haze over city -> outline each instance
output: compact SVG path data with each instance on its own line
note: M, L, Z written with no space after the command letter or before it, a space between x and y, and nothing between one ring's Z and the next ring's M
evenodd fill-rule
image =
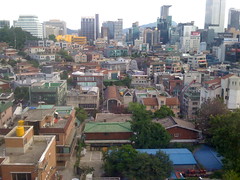
M72 0L66 1L46 0L38 1L22 0L15 2L2 0L0 15L0 180L121 180L125 179L134 180L208 180L212 179L225 180L240 180L240 46L240 0L152 0L146 1L126 0L116 1L104 0L82 1Z
M178 23L181 22L186 22L195 21L195 25L199 27L199 28L203 28L205 15L205 8L206 0L157 0L141 1L131 0L133 1L126 0L118 1L104 0L100 1L96 0L92 1L83 1L71 0L64 2L53 0L49 1L47 0L43 0L37 4L30 0L24 0L20 1L14 1L14 7L13 5L13 1L1 1L1 7L6 7L1 9L0 14L1 19L4 19L12 21L18 19L19 15L35 15L39 17L40 22L47 21L50 19L59 19L64 21L67 23L67 27L71 29L80 29L80 25L81 17L86 16L94 16L94 14L98 13L100 17L100 25L103 21L114 20L119 18L123 19L123 28L130 28L132 23L138 21L140 25L156 22L157 19L160 15L160 7L165 4L172 5L170 9L170 15L172 15L174 21ZM228 12L229 8L233 8L240 9L240 5L239 1L235 0L226 0L226 8L225 27L227 23Z

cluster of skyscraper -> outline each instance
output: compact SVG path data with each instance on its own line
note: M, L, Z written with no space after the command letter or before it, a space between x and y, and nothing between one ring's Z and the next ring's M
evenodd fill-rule
M103 22L100 33L99 19L99 15L97 14L93 17L81 17L81 28L78 35L87 37L88 42L93 43L96 39L100 37L108 40L113 39L117 41L126 41L127 44L135 45L135 41L142 41L149 44L149 46L169 43L173 44L180 40L183 44L190 43L191 39L198 39L198 33L190 34L198 29L194 26L194 22L188 23L182 23L178 24L178 27L172 27L172 16L169 15L169 11L170 5L165 5L161 7L161 11L160 16L157 20L156 27L152 28L152 27L141 29L138 22L133 23L131 29L130 27L127 33L125 38L123 32L123 20L119 19L116 21L107 21ZM64 21L56 20L52 20L40 23L37 16L25 16L21 15L17 21L14 21L13 26L20 27L24 30L28 31L33 35L39 38L48 38L50 34L59 35L66 35L67 33L66 23ZM209 42L213 38L214 34L221 33L225 31L224 24L225 16L226 0L206 0L205 22L204 26L205 30L209 30L207 36ZM234 28L238 31L240 28L240 10L235 9L231 8L229 11L228 28ZM0 21L0 27L10 26L9 21L4 21ZM188 51L190 45L185 45L184 51Z

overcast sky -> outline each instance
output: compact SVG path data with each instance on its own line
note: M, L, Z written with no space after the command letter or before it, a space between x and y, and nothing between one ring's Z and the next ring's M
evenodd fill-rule
M160 7L163 5L173 5L170 9L170 14L175 22L186 22L195 21L195 23L199 28L203 28L205 13L205 6L206 0L69 0L65 1L57 0L41 0L37 1L33 0L1 0L0 20L10 20L11 22L18 19L19 15L37 15L40 21L40 22L47 21L51 19L58 19L66 21L68 28L75 29L79 29L80 25L81 17L86 16L93 16L97 13L99 14L100 22L107 21L114 21L119 18L123 19L123 27L126 28L131 27L131 23L138 21L140 25L155 22L160 15ZM228 12L229 8L233 8L240 9L240 4L239 0L226 0L226 15L225 25L227 22Z

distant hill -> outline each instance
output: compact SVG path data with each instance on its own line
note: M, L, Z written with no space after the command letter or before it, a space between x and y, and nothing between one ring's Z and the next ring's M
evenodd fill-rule
M67 28L67 34L71 34L78 33L78 30L74 30Z

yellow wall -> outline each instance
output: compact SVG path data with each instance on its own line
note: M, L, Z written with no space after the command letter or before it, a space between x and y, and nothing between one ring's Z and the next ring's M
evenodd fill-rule
M56 38L57 41L65 41L71 43L76 43L82 45L87 43L87 38L85 37L81 37L73 35L58 35Z

